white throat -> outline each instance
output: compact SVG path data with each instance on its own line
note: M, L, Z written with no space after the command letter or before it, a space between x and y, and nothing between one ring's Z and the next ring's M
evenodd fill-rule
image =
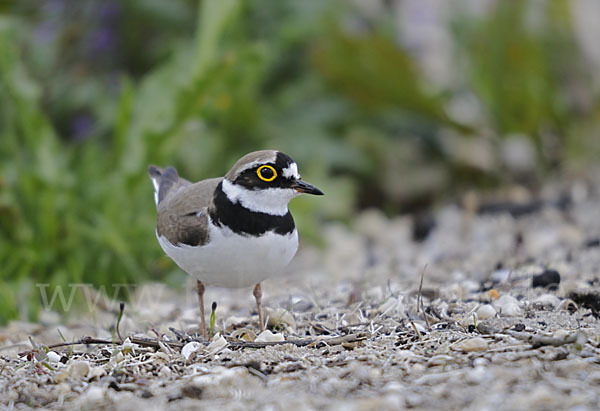
M222 189L230 201L241 204L243 207L255 212L259 212L274 215L282 216L288 213L288 202L299 194L295 189L273 188L250 190L244 187L234 184L226 178L222 180Z

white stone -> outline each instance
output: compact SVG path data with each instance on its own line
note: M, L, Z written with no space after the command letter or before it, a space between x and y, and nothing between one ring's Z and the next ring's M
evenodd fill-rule
M487 319L492 318L496 315L496 311L492 305L488 304L483 304L478 308L476 312L478 319L478 320L482 321Z
M159 371L159 376L163 378L167 378L171 376L172 372L169 367L165 366L163 366Z
M53 363L57 363L60 362L61 356L55 352L53 351L49 351L47 354L48 361Z
M282 308L272 309L268 307L264 309L264 314L267 319L268 317L268 325L273 326L281 326L282 323L294 329L296 326L296 322L292 314L288 311Z
M104 391L101 387L97 386L91 386L84 394L83 396L86 403L96 403L101 402L104 398Z
M99 378L107 374L106 370L103 367L97 366L91 368L89 373L88 374L88 379Z
M484 351L488 349L488 344L487 340L481 337L475 337L466 340L458 344L456 348L465 352L477 352Z
M91 368L88 361L73 361L68 368L68 374L72 377L78 379L82 379L86 378Z
M560 299L556 296L551 294L543 294L536 298L532 303L544 306L548 305L554 308L558 307L560 303Z
M494 304L494 305L501 316L516 316L520 315L522 311L517 300L513 297L509 295L502 295Z

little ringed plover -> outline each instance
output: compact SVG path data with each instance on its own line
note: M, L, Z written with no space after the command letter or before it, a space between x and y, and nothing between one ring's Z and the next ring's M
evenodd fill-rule
M182 269L197 280L203 338L207 337L203 298L205 284L231 288L249 287L253 285L261 333L264 329L261 306L262 292L260 282L277 274L292 260L298 248L298 234L288 206L289 201L301 193L323 195L319 189L301 180L296 163L286 154L271 149L249 153L241 158L224 177L208 179L193 183L180 177L172 166L164 169L149 165L149 173L155 190L154 197L158 212L156 230L158 241L165 253Z

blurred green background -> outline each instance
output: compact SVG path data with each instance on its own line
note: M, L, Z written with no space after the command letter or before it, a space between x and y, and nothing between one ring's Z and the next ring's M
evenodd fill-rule
M174 165L191 180L223 175L239 156L256 149L275 148L290 154L300 165L302 176L328 193L324 198L295 200L292 206L304 239L318 242L320 222L337 219L349 223L354 212L373 206L391 214L420 211L440 201L456 198L465 190L518 183L532 187L560 172L582 169L599 158L600 74L599 3L593 1L411 0L363 1L225 0L200 2L191 0L1 0L0 7L0 320L36 318L41 303L36 284L90 283L97 286L156 280L177 284L184 274L162 254L154 236L155 209L146 170L147 164Z

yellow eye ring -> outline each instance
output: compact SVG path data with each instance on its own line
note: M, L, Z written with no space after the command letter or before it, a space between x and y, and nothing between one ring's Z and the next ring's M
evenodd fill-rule
M256 173L260 179L266 182L270 182L274 180L277 176L277 172L276 171L272 166L268 165L263 165L258 168ZM273 174L270 178L265 178L262 174L262 170L266 169L265 168L271 170Z

